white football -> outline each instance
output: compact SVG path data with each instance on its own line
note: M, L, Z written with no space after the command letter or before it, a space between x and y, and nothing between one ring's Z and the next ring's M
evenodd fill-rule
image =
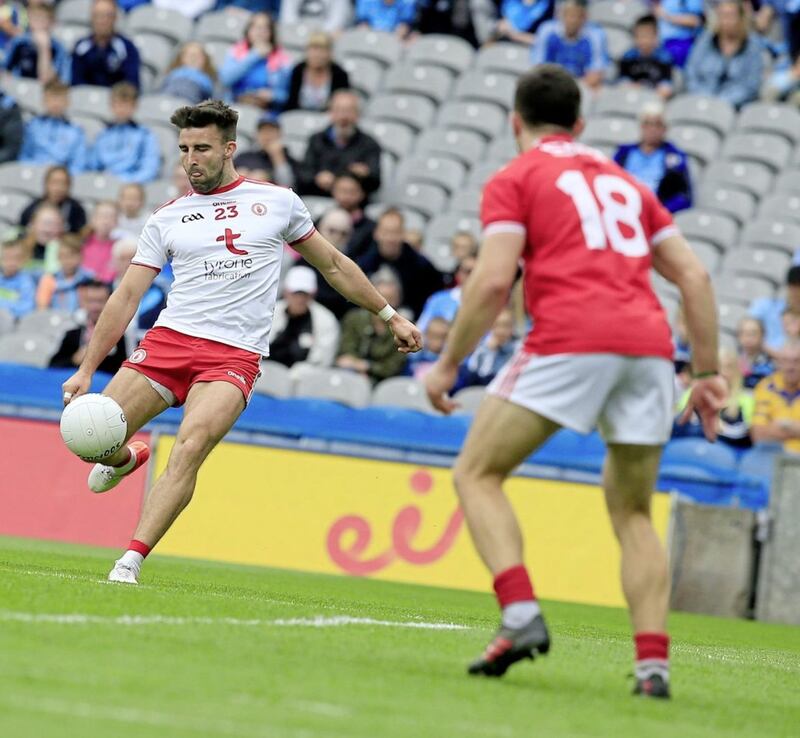
M127 432L127 423L123 410L116 401L102 394L94 393L78 397L67 405L61 416L60 427L62 438L69 449L84 461L97 461L113 453L121 447L125 440Z

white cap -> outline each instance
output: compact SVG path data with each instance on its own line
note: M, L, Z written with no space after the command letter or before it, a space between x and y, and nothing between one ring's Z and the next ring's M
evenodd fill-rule
M317 279L315 271L309 267L305 266L293 266L286 274L284 284L284 290L289 293L304 292L313 295L317 293Z

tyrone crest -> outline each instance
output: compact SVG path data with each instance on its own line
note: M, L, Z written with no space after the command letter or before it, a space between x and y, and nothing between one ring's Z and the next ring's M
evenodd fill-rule
M257 202L252 204L251 209L252 213L257 216L264 216L267 212L267 207L263 203Z

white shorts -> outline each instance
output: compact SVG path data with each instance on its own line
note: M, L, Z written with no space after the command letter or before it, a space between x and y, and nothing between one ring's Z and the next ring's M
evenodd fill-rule
M603 353L538 355L519 350L489 385L489 393L526 408L565 427L581 433L589 433L597 426L606 442L637 445L662 445L670 438L674 411L674 369L671 360L653 357L634 357Z

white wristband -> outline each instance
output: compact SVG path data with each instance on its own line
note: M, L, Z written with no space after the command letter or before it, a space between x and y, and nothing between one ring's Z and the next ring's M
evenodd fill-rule
M387 305L380 310L377 314L384 322L388 322L390 320L396 315L396 311L391 305L387 303Z

